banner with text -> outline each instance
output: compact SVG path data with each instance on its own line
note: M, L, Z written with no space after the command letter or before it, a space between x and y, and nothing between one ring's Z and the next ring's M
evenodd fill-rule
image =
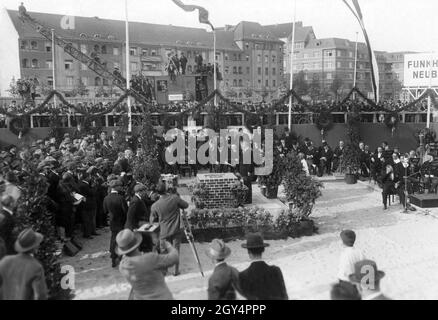
M405 55L404 68L404 87L438 87L438 54L423 53L421 54L409 54Z

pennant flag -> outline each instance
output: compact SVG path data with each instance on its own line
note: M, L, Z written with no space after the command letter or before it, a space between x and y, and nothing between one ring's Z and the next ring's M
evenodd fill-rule
M186 5L179 0L172 0L174 3L187 12L191 12L197 10L199 10L199 22L202 23L210 25L213 31L215 29L209 20L209 12L204 8L200 6L194 5Z
M348 7L353 14L358 20L363 32L367 46L370 59L371 72L372 84L374 95L374 99L377 104L379 101L379 71L377 62L375 54L371 47L368 35L365 27L362 12L358 0L352 0L354 8L346 1L348 0L342 0Z

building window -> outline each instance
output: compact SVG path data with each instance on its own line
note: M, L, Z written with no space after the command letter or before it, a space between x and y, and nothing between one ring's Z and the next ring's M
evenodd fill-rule
M257 71L258 75L260 75L262 74L262 70L261 67L258 67L258 73Z
M28 59L22 59L22 68L29 68L29 63Z
M224 59L226 60L229 60L229 57L227 53L224 55Z
M73 87L74 83L74 78L71 76L67 76L66 78L66 82L68 87Z
M272 57L272 62L275 63L276 63L276 57L274 54Z
M36 41L31 41L31 49L33 50L37 50L38 49L38 45Z
M265 86L268 87L269 87L269 81L267 80L265 80Z
M151 56L156 56L157 54L157 50L156 49L152 49L151 52ZM191 54L189 50L190 55L191 57Z
M235 78L233 81L233 87L237 87L237 81Z
M25 40L21 41L20 49L21 48L23 50L27 50L29 48L28 45L28 41Z
M246 67L246 72L249 76L250 72L250 67Z
M246 49L248 50L249 48L249 44L247 41L245 44Z
M95 77L94 85L96 86L100 86L101 84L101 78L99 77Z
M138 70L138 64L135 62L131 62L130 64L130 68L132 72L137 72Z
M265 75L268 76L269 74L269 68L266 67L265 70Z
M52 60L47 60L46 63L46 68L48 69L52 69Z
M352 69L353 69L353 62L349 62L349 68Z
M267 55L265 55L265 60L264 58L265 63L268 63L269 61L269 56Z
M100 53L100 46L96 44L95 46L94 44L94 52L99 53Z
M103 79L103 86L108 86L109 84L108 79L104 78Z
M327 73L326 78L329 80L333 79L332 78L332 73Z
M340 57L342 56L342 51L341 50L337 50L337 56Z
M81 70L84 71L88 70L88 66L85 64L81 63Z
M233 60L236 61L237 59L237 54L233 54Z
M39 67L38 62L38 60L36 59L32 59L32 62L31 67L34 68L38 68Z
M115 56L119 56L120 54L119 48L117 47L113 47L113 55Z
M239 87L242 87L243 86L243 82L242 79L239 79L238 83Z
M276 68L273 68L272 71L272 75L275 76L276 76Z
M331 62L326 62L325 64L325 68L328 69L332 69L333 67L333 63Z
M238 67L238 73L241 74L242 74L242 67Z
M261 83L262 83L261 79L258 79L258 87L261 87Z
M72 70L73 66L73 61L71 60L66 60L65 63L65 70Z
M51 87L53 86L53 78L54 77L50 76L48 77L47 78L47 85Z
M101 49L101 53L103 54L107 54L107 50L106 45L102 45Z
M228 74L229 72L229 68L227 65L224 69L225 74Z
M313 56L316 58L321 56L321 52L319 51L315 51Z
M235 65L233 68L233 74L237 74L237 68Z
M81 81L83 85L88 86L88 78L86 77L81 77Z
M249 61L250 58L249 55L246 55L246 61Z
M116 62L114 62L114 69L117 69L115 68L119 69L120 72L120 63Z
M353 52L351 51L349 51L349 57L352 58L353 58Z
M47 52L51 52L52 46L50 42L45 42L45 51Z
M242 59L241 54L238 54L238 60L241 61Z
M337 68L341 68L341 62L337 62Z
M272 83L273 87L276 87L276 80L273 80Z
M261 61L261 55L257 55L257 62L260 63Z
M144 49L143 47L142 52L142 56L148 56L149 54L149 53L148 49Z
M130 55L132 56L136 56L137 54L137 48L135 47L130 47Z

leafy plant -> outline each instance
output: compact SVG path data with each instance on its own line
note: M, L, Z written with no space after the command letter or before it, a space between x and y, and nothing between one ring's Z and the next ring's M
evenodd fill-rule
M248 187L244 185L241 181L236 181L236 183L231 186L231 191L233 195L234 199L233 198L234 206L236 207L244 206L246 198L248 190Z
M301 162L298 157L298 156L293 153L289 153L284 162L283 173L284 171L284 177L283 181L284 191L287 200L290 204L289 212L287 215L287 219L288 223L297 222L307 220L312 212L315 202L322 194L321 189L323 188L323 184L312 177L306 175L303 170Z
M347 174L356 174L359 172L360 168L360 150L357 144L351 144L351 143L345 146L343 155L341 159L341 167L345 169Z
M191 200L195 205L197 209L204 209L205 207L205 201L208 197L209 193L207 188L205 184L201 183L196 183L193 185L189 186L189 189L192 194L192 196Z

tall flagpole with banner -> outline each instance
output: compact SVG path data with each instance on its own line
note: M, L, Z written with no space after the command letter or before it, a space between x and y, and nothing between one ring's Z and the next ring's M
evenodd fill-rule
M428 104L427 111L427 128L430 129L431 121L430 122L431 114L431 106L432 102L431 100L431 96L429 93L427 104ZM429 79L429 88L427 89L431 90L432 86L432 73L433 67L432 69L433 64L434 54L435 53L431 52L430 68Z
M294 15L292 29L293 27L292 34L291 44L290 61L290 90L294 89L293 88L293 70L294 52L296 24L296 0L294 0ZM292 112L293 96L291 95L290 97L289 106L288 121L288 125L289 131L291 131L292 125Z
M129 1L125 0L125 9L126 19L125 23L126 43L126 52L125 50L126 58L126 87L129 92L130 88L130 53L129 36L129 32L128 11L128 2ZM128 113L128 134L132 134L132 116L131 101L130 96L127 97Z
M378 103L380 98L379 89L379 71L377 62L375 54L371 47L371 44L366 30L362 13L358 0L351 0L352 5L348 4L348 0L342 0L347 6L356 18L360 25L367 45L368 53L370 59L371 77L375 103Z
M358 54L358 32L356 32L356 37L355 52L354 69L353 84L353 88L356 88L357 80L357 72ZM353 92L353 100L357 99L356 98L356 92Z

